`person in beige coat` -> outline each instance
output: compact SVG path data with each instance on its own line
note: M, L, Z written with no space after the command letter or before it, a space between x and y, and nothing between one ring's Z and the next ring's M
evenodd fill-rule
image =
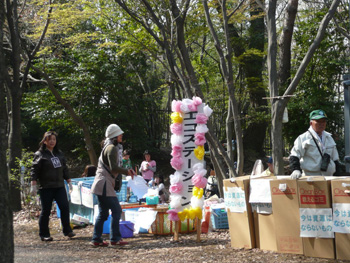
M127 174L133 177L135 173L132 169L126 169L122 168L122 153L123 149L121 144L124 131L123 132L119 126L115 124L110 124L106 130L105 135L106 137L104 141L103 148L100 155L95 178L91 189L92 193L96 194L98 198L99 213L96 219L91 245L95 247L106 246L120 246L128 244L127 242L122 240L119 228L119 222L122 212L122 210L114 189L115 185L115 178L120 174ZM102 240L102 235L104 222L109 218L109 210L111 210L110 244Z

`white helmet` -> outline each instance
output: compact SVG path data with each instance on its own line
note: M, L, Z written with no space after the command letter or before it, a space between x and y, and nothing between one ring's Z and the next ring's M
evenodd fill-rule
M116 137L124 133L118 125L114 124L110 124L107 128L105 133L105 137L111 139Z

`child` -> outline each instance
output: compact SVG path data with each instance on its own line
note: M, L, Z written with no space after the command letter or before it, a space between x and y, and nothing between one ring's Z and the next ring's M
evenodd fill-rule
M167 191L164 185L164 181L162 176L161 178L159 175L154 175L153 184L154 187L157 188L158 188L159 194L160 203L165 203L168 199Z
M126 169L132 169L132 165L130 157L130 150L126 149L123 152L122 167ZM122 175L124 181L125 179L126 181L126 175Z
M94 177L96 174L97 167L93 165L87 165L85 168L83 173L81 177Z

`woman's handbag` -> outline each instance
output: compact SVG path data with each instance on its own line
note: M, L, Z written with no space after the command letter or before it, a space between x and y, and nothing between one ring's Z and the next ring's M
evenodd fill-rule
M116 177L115 178L107 166L102 162L101 163L104 168L112 177L113 178L115 179L115 183L114 190L118 192L121 190L122 184L122 175L120 174L116 175L118 176Z

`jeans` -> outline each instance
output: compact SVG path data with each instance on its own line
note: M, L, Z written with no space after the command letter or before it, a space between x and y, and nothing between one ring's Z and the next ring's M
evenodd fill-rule
M72 230L70 226L69 209L69 204L65 187L58 188L48 188L40 189L39 193L41 202L41 213L39 219L39 237L50 237L49 224L49 218L51 211L52 206L52 202L55 200L61 212L61 222L63 229L64 235L68 235Z
M122 213L122 209L116 196L112 197L106 195L104 187L103 195L98 195L98 201L99 213L96 219L92 241L95 242L103 242L102 235L104 222L108 219L109 215L109 209L111 210L112 214L111 213L110 235L110 241L114 242L118 242L121 238L121 234L119 228L119 223Z

